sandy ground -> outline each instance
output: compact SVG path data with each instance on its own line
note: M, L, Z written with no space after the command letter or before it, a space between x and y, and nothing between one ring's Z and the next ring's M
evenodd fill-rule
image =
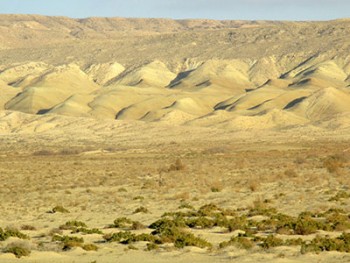
M348 158L349 152L349 133L336 132L304 131L303 137L293 135L290 131L266 131L259 134L254 132L232 132L207 128L173 127L143 123L117 121L111 130L91 129L75 124L75 132L67 123L59 128L35 133L26 129L26 125L31 126L30 118L38 118L30 115L25 115L26 124L21 124L22 129L13 126L12 132L3 132L1 138L0 174L2 183L0 190L1 201L0 208L0 227L24 229L26 225L32 226L32 230L20 230L29 236L30 240L21 240L12 237L0 243L2 249L14 242L30 248L32 252L30 256L20 258L21 262L108 262L230 262L234 260L241 262L348 262L350 257L347 253L329 252L300 254L300 246L277 247L266 250L257 245L248 251L233 246L221 250L218 245L236 235L219 228L189 230L213 244L212 249L191 247L180 249L168 244L154 251L146 251L146 242L135 242L136 251L123 244L104 242L103 235L118 232L116 228L105 228L117 218L126 217L138 221L147 226L160 218L165 212L186 211L178 207L185 203L197 209L206 204L212 203L223 208L237 210L246 209L263 200L282 213L295 216L304 211L320 212L332 208L341 208L349 213L350 207L349 199L345 198L338 201L328 201L340 191L349 191L349 167L347 163L335 173L331 173L324 167L323 160L331 155L340 154ZM83 237L85 243L97 244L98 251L86 251L79 247L63 252L59 243L52 241L52 234L62 225L71 220L84 221L89 228L98 228L104 234L72 234L66 229L60 234ZM2 253L0 257L1 262L18 262L13 254ZM66 208L71 213L49 213L57 204ZM168 170L179 158L185 168L177 170ZM147 207L148 213L134 213L138 207ZM151 233L150 229L132 230L136 233ZM112 124L100 122L107 126Z

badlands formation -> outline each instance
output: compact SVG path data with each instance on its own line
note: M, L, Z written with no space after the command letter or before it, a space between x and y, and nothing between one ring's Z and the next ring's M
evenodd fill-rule
M15 15L2 15L0 19L0 64L1 110L41 115L50 114L111 120L139 120L147 122L158 122L174 125L213 127L233 130L283 128L307 125L334 129L347 127L350 105L349 87L350 83L350 44L349 40L350 20L338 20L327 22L256 22L232 21L189 20L94 18L76 20L67 18Z
M0 180L0 262L17 262L16 255L24 262L297 262L350 262L350 239L350 170L350 19L319 22L236 21L103 18L76 19L27 15L0 15Z

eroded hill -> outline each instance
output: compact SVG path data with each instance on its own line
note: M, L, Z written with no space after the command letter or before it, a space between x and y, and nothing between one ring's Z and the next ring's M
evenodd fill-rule
M2 15L0 19L0 31L1 45L0 86L1 90L0 107L4 110L36 114L54 114L102 119L135 120L199 126L226 128L237 130L246 129L285 128L310 124L333 129L347 127L350 120L350 42L347 37L350 32L350 20L338 20L326 22L285 22L140 19L106 18L73 19L61 17L28 16L20 15Z

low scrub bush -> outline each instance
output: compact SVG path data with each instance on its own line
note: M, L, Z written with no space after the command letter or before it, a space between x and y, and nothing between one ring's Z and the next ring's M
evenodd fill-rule
M11 243L2 251L5 253L10 253L14 254L17 258L20 258L24 256L28 256L31 254L31 250L29 249L27 245L19 243Z
M29 236L26 235L20 232L18 229L14 228L6 228L4 231L1 227L0 230L0 241L4 241L10 237L16 237L20 239L29 239Z

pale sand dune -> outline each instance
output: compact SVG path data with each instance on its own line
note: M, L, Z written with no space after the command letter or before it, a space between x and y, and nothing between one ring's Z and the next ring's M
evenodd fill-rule
M1 91L0 98L0 109L4 110L5 106L6 103L17 95L20 91L19 89L11 87L6 84L1 80L0 81L0 87Z
M110 81L118 77L125 69L121 64L117 63L104 63L100 64L93 64L86 69L85 71L93 80L95 82L100 85L104 85L108 83Z
M233 92L235 88L240 92L244 86L250 85L248 74L249 67L244 61L234 60L230 61L216 60L208 60L201 65L194 69L189 69L183 73L179 74L177 78L172 81L169 86L172 88L180 89L178 88L184 89L199 90L203 88L211 88L211 86L217 86L230 89L231 92Z
M300 104L300 100L321 89L335 88L343 92L349 86L350 60L347 50L347 39L343 37L350 21L342 20L319 23L290 22L185 20L181 21L113 18L108 19L94 18L78 20L56 17L7 15L0 18L1 31L11 27L12 32L6 36L10 42L19 42L4 53L0 53L4 59L0 69L0 79L5 86L1 102L5 109L37 114L49 112L79 117L90 116L99 119L143 120L149 122L157 122L169 114L183 120L174 122L185 124L196 119L202 121L209 117L212 125L216 124L213 117L226 114L216 114L217 110L235 111L234 116L249 116L250 120L275 110L290 111ZM329 112L341 113L348 109L342 102L339 107L332 103L327 106L321 106L327 102L319 101L318 109L326 107ZM308 116L310 124L318 123L326 114ZM20 41L22 32L26 32L33 37ZM303 110L293 110L300 118L306 118ZM321 42L319 32L332 32L332 34L325 33ZM6 86L14 86L17 92Z
M186 71L177 76L168 69L164 63L155 61L128 72L124 67L116 63L91 66L85 73L75 64L64 65L55 67L38 63L27 64L10 68L4 71L5 76L2 81L4 88L2 103L6 109L20 111L28 113L53 113L74 116L89 116L105 119L113 119L153 121L159 121L173 110L177 112L171 115L177 116L180 110L184 116L182 121L175 121L175 123L184 123L199 118L201 122L217 110L231 111L242 116L250 116L249 120L253 119L255 115L263 115L276 109L284 111L292 111L301 117L309 119L310 123L319 122L322 118L334 113L340 113L348 111L348 93L345 80L346 74L333 60L307 67L298 73L297 69L280 79L270 79L260 86L255 87L248 74L258 66L254 63L250 69L247 63L238 61L210 60L186 73ZM306 103L313 104L310 100L317 101L315 110L306 109ZM16 88L8 87L4 81L16 80ZM34 71L33 75L29 74L25 76L24 72L28 67ZM264 122L258 122L256 127L267 128L262 126ZM320 113L306 115L305 111ZM341 101L343 91L345 100ZM212 125L215 118L210 117ZM315 92L314 98L309 97ZM108 86L100 87L103 83ZM286 123L282 118L281 123ZM195 121L190 125L199 122ZM326 93L322 93L323 88Z
M132 104L124 108L120 111L118 113L116 117L117 119L121 120L125 120L129 119L138 120L144 118L149 112L162 109L165 108L172 103L174 99L170 97L164 96L161 101L158 97L153 98L150 96L145 96L143 100L140 102Z
M294 77L299 77L301 78L306 77L311 75L316 78L323 78L327 79L331 81L340 80L338 81L343 81L347 78L347 74L333 61L328 61L323 63L317 64L297 73Z
M27 63L19 64L12 65L8 67L4 67L0 75L0 80L12 86L20 87L23 88L31 84L31 82L51 68L53 68L45 63L37 62L31 62Z
M301 125L308 124L309 120L289 112L284 111L275 109L268 111L264 111L259 114L244 116L237 114L233 112L218 111L213 114L191 121L188 124L196 126L196 125L206 127L214 126L220 128L227 130L239 131L242 130L252 130L275 129L287 129L291 127L295 127Z
M89 116L90 110L91 112L91 108L88 106L90 102L94 100L95 96L87 94L76 94L74 95L73 95L63 102L53 107L49 112L51 113L64 115L79 116Z
M130 72L126 73L126 75L121 77L120 80L117 80L116 83L122 85L134 86L143 87L165 87L175 78L175 74L168 69L165 64L159 61L154 61L150 63L134 70Z
M6 109L17 110L28 113L33 113L44 112L49 110L61 102L62 102L71 96L78 93L88 93L98 88L98 86L88 78L86 74L80 70L78 66L74 65L68 65L64 66L60 66L35 79L29 86L25 87L24 91L10 101L6 105Z
M125 86L111 87L105 87L93 93L95 96L94 100L89 103L89 107L91 107L91 115L97 118L104 118L115 119L117 114L124 108L136 103L141 102L144 98L143 93L132 87Z
M258 106L279 96L284 93L286 91L278 88L261 88L248 93L244 96L240 98L227 108L228 111L233 111L246 110L253 109Z
M298 103L289 110L299 115L305 116L307 118L314 121L322 120L324 118L340 113L350 112L350 94L334 88L326 88L315 92Z

